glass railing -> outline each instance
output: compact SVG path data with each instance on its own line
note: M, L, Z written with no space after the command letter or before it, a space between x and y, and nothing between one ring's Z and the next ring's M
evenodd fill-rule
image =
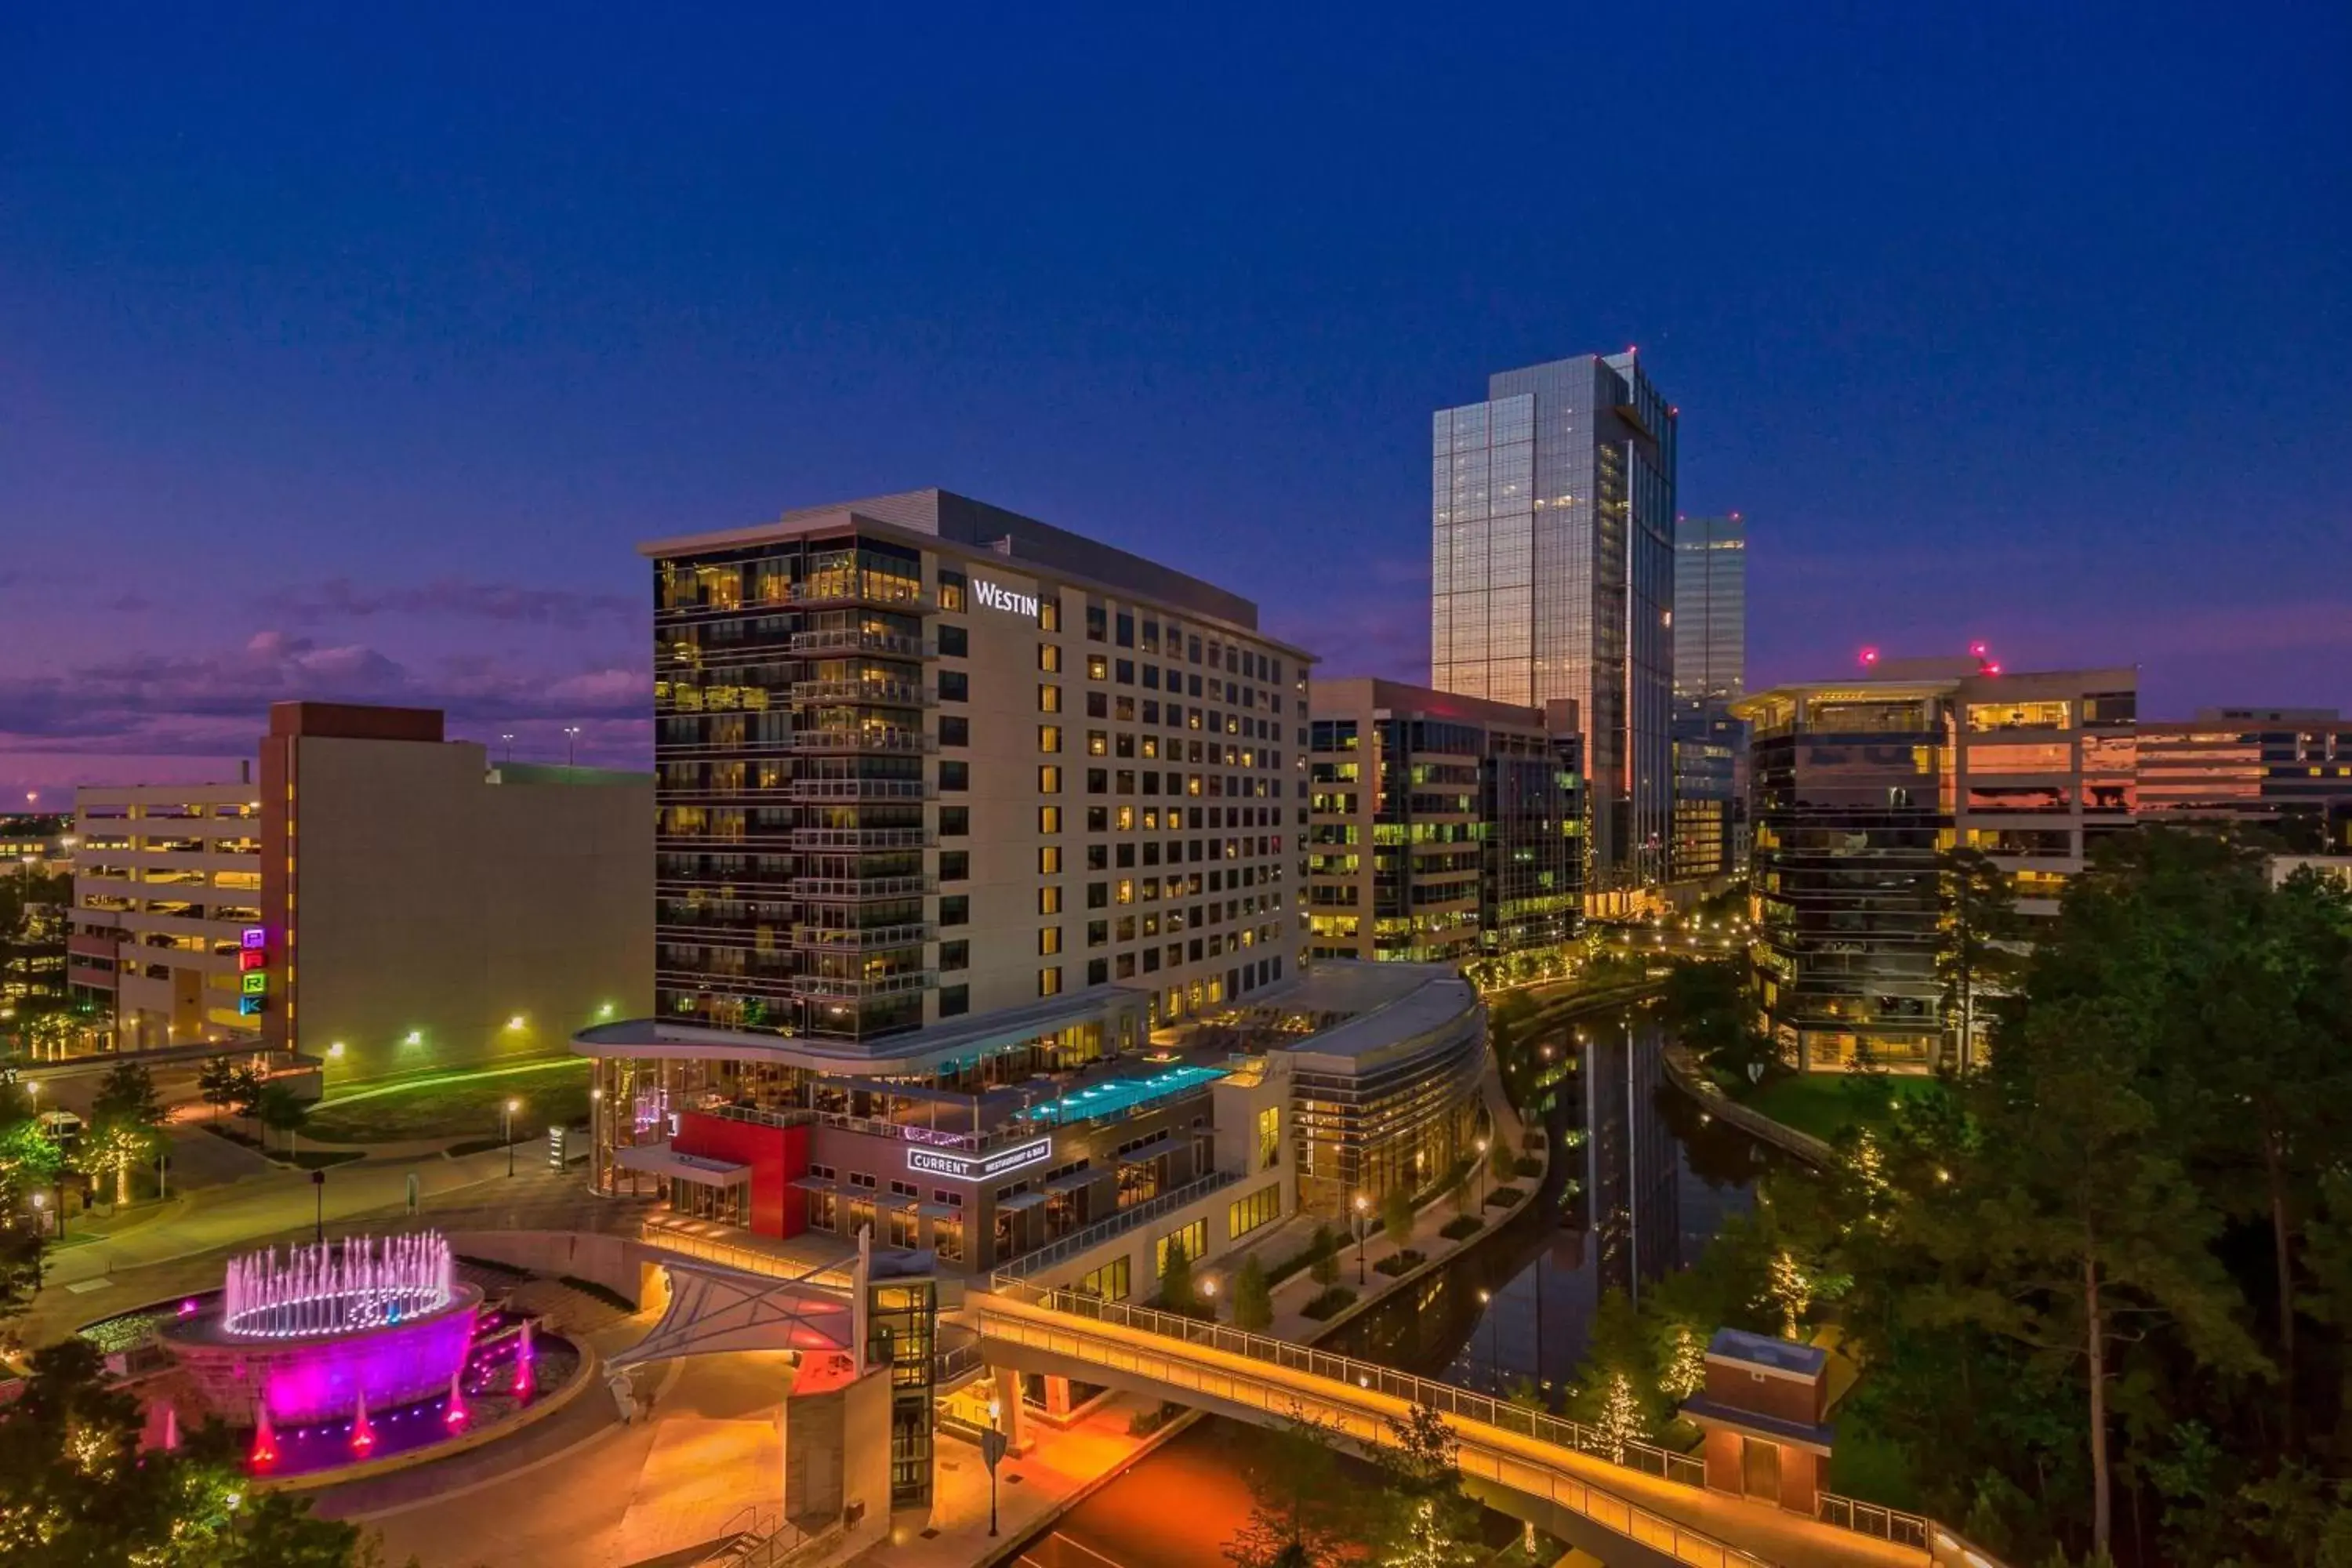
M997 1289L1034 1289L1022 1284L1028 1275L1084 1252L1150 1221L1173 1212L1242 1179L1238 1173L1217 1172L1135 1205L1011 1260L994 1272Z

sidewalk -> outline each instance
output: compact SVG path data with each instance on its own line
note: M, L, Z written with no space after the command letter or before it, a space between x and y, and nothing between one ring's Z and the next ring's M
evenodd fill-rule
M1531 1152L1545 1163L1546 1173L1511 1179L1521 1197L1511 1205L1479 1205L1471 1210L1483 1220L1481 1229L1457 1240L1439 1234L1457 1215L1450 1194L1444 1194L1419 1209L1412 1235L1402 1248L1390 1239L1375 1215L1369 1216L1360 1252L1352 1234L1338 1256L1340 1266L1339 1282L1357 1293L1357 1300L1325 1321L1308 1318L1302 1310L1324 1289L1314 1282L1310 1268L1284 1280L1273 1292L1275 1315L1268 1335L1309 1343L1364 1311L1396 1288L1428 1272L1467 1247L1476 1245L1533 1202L1548 1175L1550 1149L1522 1150L1522 1124L1503 1093L1491 1066L1482 1089L1496 1136L1517 1152ZM1292 1256L1311 1239L1313 1225L1292 1221L1301 1227L1295 1241L1280 1233L1255 1252L1268 1266ZM1399 1277L1383 1274L1374 1266L1407 1248L1421 1252L1423 1261ZM1490 1171L1484 1179L1485 1193L1491 1194L1497 1184ZM1480 1179L1475 1173L1471 1179L1475 1202Z

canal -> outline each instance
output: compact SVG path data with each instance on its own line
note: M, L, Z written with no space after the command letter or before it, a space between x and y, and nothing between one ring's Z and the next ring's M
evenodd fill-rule
M1463 1385L1501 1393L1530 1381L1558 1410L1584 1354L1601 1297L1613 1288L1633 1295L1692 1263L1731 1218L1752 1208L1758 1180L1779 1163L1773 1152L1706 1116L1665 1079L1656 1008L1636 1004L1581 1016L1541 1033L1498 1044L1497 1058L1513 1098L1552 1138L1553 1163L1536 1202L1465 1257L1374 1306L1322 1343L1331 1349ZM1017 1558L1041 1568L1164 1568L1223 1561L1221 1550L1246 1520L1250 1504L1242 1466L1251 1446L1240 1425L1215 1417L1198 1422L1021 1547ZM1369 1468L1350 1470L1360 1484L1370 1485ZM1503 1537L1512 1527L1490 1520Z

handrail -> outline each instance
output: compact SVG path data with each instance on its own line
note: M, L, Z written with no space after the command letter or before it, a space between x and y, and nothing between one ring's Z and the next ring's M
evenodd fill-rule
M1678 1522L1554 1465L1535 1461L1465 1430L1461 1458L1462 1473L1554 1502L1673 1560L1704 1568L1767 1568L1764 1560L1703 1531ZM1122 1369L1234 1403L1284 1415L1304 1412L1314 1396L1274 1379L1248 1379L1227 1370L1188 1366L1178 1357L1159 1365L1129 1342L1093 1336L1074 1326L1048 1326L1002 1312L991 1319L988 1298L975 1300L986 1336L1069 1355L1074 1342L1095 1338ZM1341 1430L1357 1440L1378 1440L1380 1415L1345 1398L1346 1383L1402 1401L1412 1401L1413 1385L1457 1397L1465 1393L1381 1367L1190 1320L1181 1320L1195 1332L1171 1336L1263 1362L1235 1343L1271 1344L1291 1353L1282 1361L1342 1385L1321 1401ZM1075 1315L1105 1322L1133 1321L1121 1304L1080 1298L1089 1309ZM1466 1422L1496 1426L1474 1410L1437 1404L1431 1406ZM1069 1297L1072 1293L1015 1285L1005 1295ZM1326 1363L1360 1367L1360 1375L1339 1379L1319 1369ZM1132 1317L1169 1318L1146 1309L1132 1309ZM1528 1435L1525 1425L1516 1423L1497 1430ZM1503 1405L1499 1408L1522 1418L1535 1414Z
M1001 1269L992 1281L997 1290L1056 1311L1111 1322L1356 1386L1566 1448L1696 1489L1706 1486L1702 1461L1640 1441L1614 1442L1594 1426L1381 1365L1287 1341L1124 1302L1109 1302L1070 1289L1033 1285Z
M1925 1550L1929 1548L1930 1521L1923 1516L1825 1491L1817 1495L1816 1517L1822 1522L1857 1533Z
M1086 1250L1151 1219L1162 1215L1242 1179L1238 1173L1213 1172L1190 1183L1129 1207L1063 1237L1040 1248L1008 1260L992 1276L997 1289L1018 1288L1028 1274Z

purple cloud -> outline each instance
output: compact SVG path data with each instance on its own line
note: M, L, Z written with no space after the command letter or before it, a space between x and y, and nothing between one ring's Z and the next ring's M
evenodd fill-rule
M312 587L283 589L264 596L260 607L296 622L310 624L327 620L394 616L471 619L574 627L611 622L633 622L646 612L647 600L616 594L593 594L444 577L415 587L362 586L347 577L336 577Z
M280 630L267 630L235 649L195 657L137 654L75 668L61 675L0 679L0 751L239 755L249 752L273 701L299 700L357 701L440 708L449 715L453 729L480 738L525 726L593 725L597 732L581 758L620 752L641 757L650 706L650 675L642 669L602 666L555 675L512 667L480 655L443 660L432 668L411 668L364 644L327 645Z

